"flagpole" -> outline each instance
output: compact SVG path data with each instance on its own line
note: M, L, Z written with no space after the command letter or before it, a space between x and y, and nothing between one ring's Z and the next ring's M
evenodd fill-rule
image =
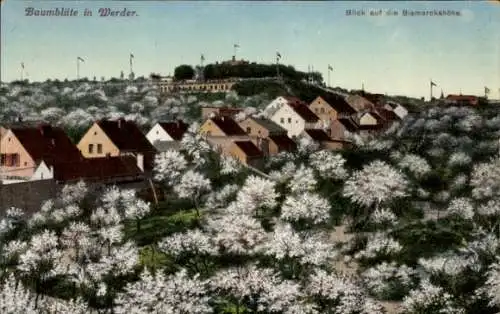
M331 87L330 80L330 73L331 69L330 71L330 66L328 66L328 87L330 88Z
M24 77L24 63L25 62L21 63L21 81L23 81Z
M79 58L78 56L76 60L77 66L77 79L78 81L80 76L79 73Z
M430 81L430 101L429 99L430 103L432 101L432 97L433 93L432 94L433 89L432 78Z
M129 57L130 69L130 73L133 73L133 64L132 55L131 53Z

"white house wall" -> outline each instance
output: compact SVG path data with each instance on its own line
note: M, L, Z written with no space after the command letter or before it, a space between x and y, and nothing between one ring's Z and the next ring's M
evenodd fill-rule
M286 105L278 109L272 117L271 120L287 130L287 135L291 138L294 136L298 136L307 126L303 118L298 115L290 106ZM292 119L289 123L287 119Z
M360 118L360 125L376 125L377 123L377 121L371 114L367 113Z
M35 180L42 180L53 179L53 171L42 161L38 166L34 173L30 179L30 180L34 181Z
M147 134L146 137L152 145L156 141L173 141L173 139L157 122Z
M408 110L402 106L400 105L398 105L393 111L400 119L404 119L408 114Z

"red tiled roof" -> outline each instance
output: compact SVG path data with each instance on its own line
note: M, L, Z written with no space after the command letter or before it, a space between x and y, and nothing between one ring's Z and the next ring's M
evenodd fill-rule
M358 131L356 130L360 127L350 118L339 118L338 121L344 126L346 130L352 133L353 132Z
M291 96L281 96L290 104L304 104L308 105L306 103L297 97Z
M231 118L227 117L214 117L210 120L220 129L228 136L245 135L246 135L246 133L238 124L238 123Z
M272 135L268 137L270 141L271 141L276 144L276 145L280 151L285 150L289 151L293 151L297 149L297 144L285 134L281 135Z
M400 120L400 118L399 116L395 114L393 110L388 110L384 108L380 108L379 107L378 112L385 120L389 121Z
M304 132L305 132L315 141L323 142L326 141L332 141L332 140L328 134L324 131L320 129L305 129Z
M379 112L375 111L370 111L369 113L376 119L377 119L378 124L379 123L383 123L385 119L381 116Z
M337 112L342 113L353 114L357 112L356 109L351 106L342 96L336 95L327 94L327 95L320 96L329 106L337 111Z
M20 142L24 148L33 159L37 163L43 159L47 161L50 164L59 160L66 160L68 161L79 160L82 156L78 148L72 143L70 139L62 129L58 127L52 127L46 124L43 124L37 127L14 127L10 129Z
M378 130L383 128L383 125L381 124L378 124L374 125L359 125L358 128L360 130Z
M319 120L318 116L311 111L308 107L308 106L303 103L289 103L290 107L301 117L307 122L315 122Z
M131 156L118 156L116 157L107 157L82 159L76 162L58 162L54 164L54 178L59 181L71 181L81 179L95 181L103 181L117 179L127 177L135 177L142 176L142 171L138 168L137 163L135 158Z
M109 138L117 147L120 151L139 152L154 152L155 149L134 122L121 119L116 121L102 120L96 122Z
M477 101L478 99L478 97L477 96L469 95L455 95L451 94L446 97L447 100L464 101Z
M233 143L239 147L246 155L248 157L259 157L263 156L263 153L259 150L255 144L250 141L234 141Z
M187 130L189 127L189 125L180 120L179 121L173 122L159 122L159 124L174 140L179 141L181 140L184 134Z

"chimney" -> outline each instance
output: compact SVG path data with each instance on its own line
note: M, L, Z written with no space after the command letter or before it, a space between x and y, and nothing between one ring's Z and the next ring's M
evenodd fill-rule
M235 56L233 54L232 59L233 62L236 61Z
M119 118L118 121L118 128L122 128L123 125L124 127L125 119L123 118Z
M55 148L56 144L55 140L53 137L51 140L52 147L53 145Z
M180 128L182 124L182 120L178 119L180 120L177 120L177 128Z
M137 166L143 173L144 171L144 155L140 153L138 153L136 157L137 161Z

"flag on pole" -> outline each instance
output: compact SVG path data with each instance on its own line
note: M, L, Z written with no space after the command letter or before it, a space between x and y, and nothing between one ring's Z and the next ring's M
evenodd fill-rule
M81 57L77 57L77 60L80 61L84 62L86 61L82 58Z
M240 48L239 44L234 44L234 48Z
M490 89L489 88L485 86L484 88L485 94L489 94L490 93Z
M432 88L432 86L436 86L438 85L431 80L430 84Z
M328 65L328 70L333 71L333 67L330 65Z
M24 63L23 61L21 64L22 69L24 69L25 68Z
M131 59L135 57L134 56L131 52L130 54L130 57Z
M279 60L281 58L281 54L278 52L276 52L276 55Z
M205 58L203 54L201 54L201 61L205 61Z

